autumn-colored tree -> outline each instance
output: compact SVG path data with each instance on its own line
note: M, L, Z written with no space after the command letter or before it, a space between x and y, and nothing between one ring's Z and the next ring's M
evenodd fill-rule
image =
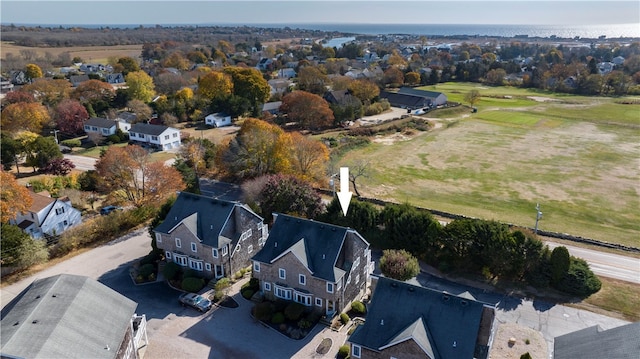
M108 102L112 100L115 95L115 91L112 86L105 82L98 80L92 79L81 83L73 90L72 97L84 103L88 102L93 103L100 101Z
M322 72L320 68L313 66L306 66L300 68L298 72L297 78L298 80L297 85L298 89L304 91L320 95L324 94L326 91L326 87L329 82L329 80L326 74Z
M234 46L230 43L227 41L223 40L219 40L218 44L219 50L226 54L229 54L233 52L234 50Z
M404 83L404 75L401 70L396 67L390 67L384 71L383 78L383 83L389 86L394 87L398 87Z
M50 118L47 108L38 103L29 103L21 102L7 105L2 111L1 116L1 122L2 130L11 133L15 133L26 130L39 133L44 125L49 122Z
M43 73L41 68L37 65L32 63L25 65L25 74L28 80L33 81L34 79L43 77Z
M135 99L128 101L126 106L129 111L136 114L136 122L146 121L150 119L153 111L147 104L142 101Z
M287 115L289 120L293 122L298 122L302 128L315 130L330 127L333 123L335 118L327 102L320 96L304 91L295 91L288 94L283 98L280 110Z
M379 96L380 92L379 88L376 84L369 80L365 79L359 79L350 83L348 87L350 93L358 98L364 103L371 103L372 100Z
M231 75L217 71L213 71L200 78L197 93L202 98L210 101L215 98L219 98L227 96L233 93L233 84Z
M251 103L253 112L259 112L261 104L265 103L270 97L271 88L268 83L263 77L261 72L255 68L225 67L224 72L232 76L233 84L233 95L245 98Z
M68 98L72 88L71 84L68 80L62 79L40 79L32 83L23 87L23 90L30 93L45 106L55 107L61 100Z
M55 142L54 137L44 137L38 136L35 140L25 145L26 161L25 163L29 166L33 167L34 172L39 169L43 169L54 159L62 158L63 156L57 143Z
M399 69L405 69L407 66L407 61L399 54L397 50L393 50L393 52L389 58L388 63L391 67L395 67Z
M164 61L163 64L164 67L171 67L175 68L179 70L187 70L189 67L189 61L180 50L172 52Z
M32 93L20 89L20 90L13 91L6 93L5 97L4 98L4 103L9 104L21 102L36 102L36 100Z
M205 55L202 51L198 50L193 50L195 51L190 51L186 56L188 59L190 61L197 64L203 64L207 62L207 55Z
M274 174L276 175L268 175L258 198L258 204L260 208L261 214L267 222L271 222L273 213L285 213L301 217L313 219L321 213L324 207L320 196L308 182L299 179L294 176L288 175Z
M347 76L335 76L330 80L332 81L331 86L332 90L337 91L343 90L347 90L348 89L350 84L355 81L351 77Z
M41 170L45 173L54 175L59 176L65 176L69 174L76 165L70 160L66 158L54 158L47 163Z
M140 69L138 62L134 59L130 57L121 57L123 58L119 58L117 63L122 66L122 72L125 77L128 73L133 72L141 70Z
M416 85L420 83L420 74L416 72L412 71L405 74L405 82L409 85Z
M291 152L292 172L304 180L316 182L320 182L325 176L326 165L329 158L329 152L326 146L321 142L303 135L297 132L290 133L292 146Z
M146 72L142 71L135 71L129 73L125 78L126 83L128 87L127 90L130 99L137 99L142 101L146 103L149 103L155 95L154 84L152 79Z
M227 143L219 146L216 163L220 166L220 169L228 175L243 179L253 178L267 174L282 173L289 173L291 164L289 153L291 146L290 137L286 135L282 129L275 125L253 118L245 119L237 136Z
M472 90L470 90L465 96L465 101L469 103L470 106L473 106L480 100L481 96L479 91L474 89Z
M83 127L84 123L89 117L89 116L84 106L76 100L66 99L56 106L55 111L55 117L57 125L61 132L68 134L79 134L83 132Z
M19 184L13 174L4 171L0 171L0 181L2 185L0 187L0 222L4 223L15 218L18 213L28 211L32 204L33 200L29 193L29 191L26 187Z
M149 203L159 203L175 192L184 189L184 184L180 175L174 168L165 166L161 163L152 163L149 152L137 145L130 145L125 147L109 147L102 155L96 164L96 170L101 178L101 187L115 197L129 201L137 206Z
M165 72L158 75L153 79L155 86L156 92L164 94L172 94L187 85L188 83L182 76L169 72Z

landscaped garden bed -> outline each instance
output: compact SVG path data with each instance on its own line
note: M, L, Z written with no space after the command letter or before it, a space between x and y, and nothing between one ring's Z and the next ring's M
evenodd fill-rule
M321 314L306 307L300 303L285 301L271 301L265 300L255 305L252 310L252 316L266 325L293 339L299 340L305 338L313 328L319 321Z

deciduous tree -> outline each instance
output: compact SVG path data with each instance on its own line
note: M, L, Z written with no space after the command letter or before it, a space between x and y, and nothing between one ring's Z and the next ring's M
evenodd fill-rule
M471 90L464 96L465 101L469 103L469 105L473 107L480 99L481 96L479 91L474 89L475 90Z
M315 130L329 127L332 125L335 118L327 102L320 96L304 91L295 91L286 95L282 100L281 111L287 114L289 120L293 122L298 122L302 128Z
M272 213L280 212L307 218L314 218L321 213L323 206L321 198L309 183L292 176L276 174L267 176L264 186L261 191L258 203L260 207L262 216L269 222L272 220Z
M391 87L398 87L404 83L404 75L400 69L396 67L390 67L384 71L383 78L383 83Z
M199 96L209 101L213 100L215 98L222 98L231 95L233 92L233 84L231 75L218 71L212 71L200 78L197 92Z
M153 80L146 72L142 71L135 71L129 73L125 78L126 83L128 87L127 91L130 99L136 99L148 103L152 100L155 95L154 85Z
M68 134L79 134L83 132L84 121L88 120L89 116L84 106L76 100L66 99L56 106L55 111L55 117L57 125L61 132Z
M14 134L20 131L25 131L40 132L45 124L49 122L50 118L48 111L44 106L38 103L32 103L20 102L7 105L2 111L1 116L1 122L2 130Z
M45 173L50 174L58 176L65 176L69 174L76 165L70 160L66 158L54 158L47 163L41 170Z
M34 172L38 169L43 169L48 165L50 161L63 157L61 152L53 137L44 137L38 136L34 141L25 146L26 156L26 164L34 168Z
M43 77L43 73L41 68L37 65L32 63L25 65L25 74L28 80L33 81L34 79Z
M304 180L314 182L319 182L324 179L326 166L329 156L329 152L326 146L319 141L307 137L297 132L290 134L292 143L291 156L292 169L294 173Z
M420 83L420 74L416 72L412 71L405 74L405 82L409 85L416 85Z
M152 163L148 152L139 146L130 145L125 147L116 147L112 146L107 149L96 163L96 170L101 177L101 186L115 197L121 195L122 199L127 200L137 206L149 203L160 203L177 191L184 189L184 184L180 175L175 168L165 166L161 163Z
M400 250L384 250L379 262L380 268L383 274L388 277L402 281L405 281L414 277L420 272L420 269L417 258L412 255L404 249Z
M297 84L298 89L304 91L319 95L323 95L326 91L327 84L330 82L327 76L320 68L313 66L304 66L299 69L297 76L298 81Z
M369 103L375 98L379 96L380 90L378 86L374 83L366 79L360 79L354 81L349 84L348 88L352 95L357 97L365 104Z
M4 171L0 171L0 179L2 184L0 187L0 222L4 223L15 218L18 213L28 211L32 204L33 200L29 193L29 191L26 187L19 184L13 174Z
M115 92L112 86L105 82L92 79L81 83L73 90L72 97L83 103L90 103L94 105L100 102L109 103L115 95Z
M48 252L46 246L46 241L34 239L17 226L8 224L3 222L0 230L3 234L0 238L0 264L4 267L13 267L17 270L21 270L36 264L44 262L48 259Z
M127 102L127 107L129 111L136 114L136 121L139 122L146 121L150 119L153 111L149 105L140 100L134 99Z
M123 58L119 58L117 63L121 65L122 67L122 72L125 77L128 73L133 72L141 70L137 61L131 57L121 57Z
M13 91L6 93L5 97L4 98L4 103L9 104L21 102L36 102L36 100L32 93L20 89L20 90Z
M240 97L246 98L251 103L253 115L258 115L261 108L260 105L266 102L270 96L271 88L260 71L254 68L229 67L225 67L224 72L232 76L233 82L233 94Z
M72 88L71 84L68 80L62 79L41 79L23 87L23 90L32 93L36 99L42 103L43 105L53 107L64 99L68 98Z
M184 55L181 51L174 51L164 60L163 67L171 67L175 68L179 70L187 70L189 67L189 61Z

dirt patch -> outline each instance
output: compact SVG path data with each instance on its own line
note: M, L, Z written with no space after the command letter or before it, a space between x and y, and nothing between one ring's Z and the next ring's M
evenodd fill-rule
M496 336L494 339L489 358L494 359L519 358L522 354L529 353L533 359L543 359L548 357L548 346L543 337L541 332L513 323L500 323L498 329Z
M5 58L8 53L12 54L19 57L21 50L27 50L35 52L38 57L42 57L47 52L55 56L65 52L69 52L71 57L80 56L85 62L104 61L110 57L118 58L128 56L134 58L140 58L142 51L142 45L126 45L104 46L89 46L67 47L25 47L2 41L0 49L0 57Z
M555 102L559 100L547 97L535 96L528 96L528 98L533 100L537 102Z

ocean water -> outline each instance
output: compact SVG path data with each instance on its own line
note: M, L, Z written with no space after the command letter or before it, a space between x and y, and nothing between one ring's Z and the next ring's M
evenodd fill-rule
M461 35L476 36L486 36L513 37L519 35L528 35L528 37L539 37L543 38L555 36L559 38L568 38L572 39L576 37L597 39L601 36L608 38L640 38L640 24L586 25L505 25L425 24L337 24L286 24L274 26L273 24L267 25L250 25L262 27L285 27L326 31L336 31L348 33L372 35L389 34L403 34L433 36L457 36Z

